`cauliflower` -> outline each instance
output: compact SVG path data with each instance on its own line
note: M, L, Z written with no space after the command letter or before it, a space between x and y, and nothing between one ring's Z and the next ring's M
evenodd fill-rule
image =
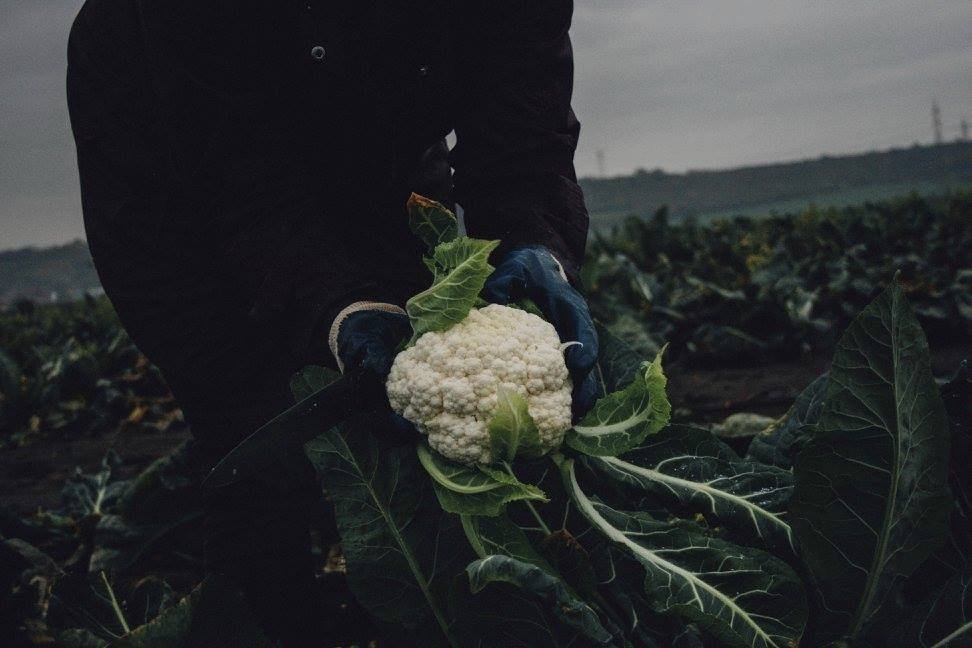
M479 309L472 309L466 319L445 331L425 333L409 348L397 355L389 374L386 387L392 409L414 424L420 432L427 434L430 446L445 457L466 464L492 461L487 425L497 406L497 393L501 388L519 393L527 400L529 412L537 426L542 446L545 452L560 446L571 423L571 381L564 361L559 338L553 326L536 315L512 307L493 304Z

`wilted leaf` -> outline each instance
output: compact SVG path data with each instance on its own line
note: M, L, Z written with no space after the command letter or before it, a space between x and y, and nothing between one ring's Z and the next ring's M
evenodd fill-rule
M439 244L454 240L459 234L457 217L443 205L431 199L412 193L406 204L411 231L422 240L430 251L434 250Z

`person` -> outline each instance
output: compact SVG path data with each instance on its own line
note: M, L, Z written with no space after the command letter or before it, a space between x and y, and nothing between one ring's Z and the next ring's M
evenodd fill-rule
M412 191L461 207L469 235L504 241L492 258L497 270L483 294L499 302L531 296L566 339L582 341L565 352L582 403L587 402L598 341L585 303L576 289L589 222L572 163L580 126L571 109L572 55L568 33L573 9L570 0L427 2L290 0L269 3L252 0L87 0L73 24L68 45L67 98L76 143L86 235L103 287L136 345L161 369L196 439L195 462L202 473L258 426L290 405L288 376L308 362L336 366L338 354L346 371L385 373L407 325L400 306L429 283L419 243L409 232L403 206ZM207 496L205 534L206 569L230 576L243 590L267 632L287 645L313 645L316 602L307 521L320 496L309 466L255 478ZM458 143L450 153L443 138L454 129Z

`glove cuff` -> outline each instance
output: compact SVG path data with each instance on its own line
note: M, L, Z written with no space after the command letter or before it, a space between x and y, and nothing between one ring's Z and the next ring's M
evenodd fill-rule
M402 308L396 305L388 303L371 301L359 301L351 304L342 309L335 317L330 328L328 339L328 345L335 359L338 368L343 374L344 370L344 365L338 353L338 334L342 323L347 317L353 313L366 310L395 313L405 315L406 313Z
M547 250L551 257L554 261L558 269L560 275L564 282L569 284L571 283L566 273L564 266L558 258L553 252L548 249Z

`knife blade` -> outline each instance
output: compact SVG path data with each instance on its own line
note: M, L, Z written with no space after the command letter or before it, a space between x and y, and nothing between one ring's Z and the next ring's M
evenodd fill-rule
M347 378L342 377L314 392L263 425L242 441L217 463L207 476L203 483L204 488L218 488L230 485L256 474L299 449L306 442L348 418L352 413L366 411L372 406L377 407L381 401L376 397L373 404L354 398L355 392Z

